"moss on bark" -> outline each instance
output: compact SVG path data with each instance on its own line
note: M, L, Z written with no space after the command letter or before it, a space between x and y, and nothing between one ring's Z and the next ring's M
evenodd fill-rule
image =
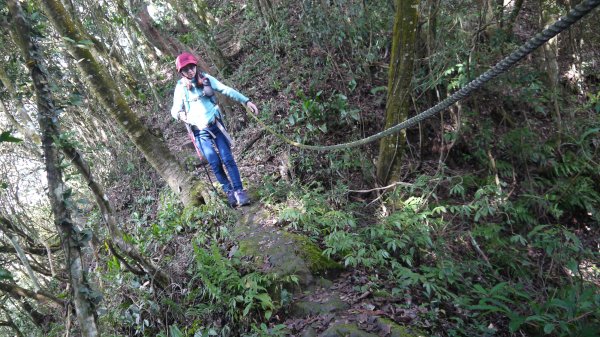
M396 12L393 33L392 51L388 81L388 93L386 107L386 119L385 130L405 120L408 116L411 94L411 81L413 72L416 32L418 21L417 9L419 0L396 0ZM405 144L405 131L383 138L380 143L379 156L377 167L377 177L380 183L385 184L400 177L401 161Z

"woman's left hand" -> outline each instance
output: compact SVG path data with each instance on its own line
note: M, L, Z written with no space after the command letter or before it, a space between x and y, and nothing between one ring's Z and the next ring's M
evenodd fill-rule
M259 111L258 110L257 106L253 103L250 101L249 100L246 104L247 107L250 108L255 115L257 115Z

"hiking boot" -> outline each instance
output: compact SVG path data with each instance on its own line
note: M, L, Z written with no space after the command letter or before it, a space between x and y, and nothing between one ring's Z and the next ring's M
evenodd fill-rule
M227 194L227 197L228 203L230 207L236 207L238 204L238 202L235 194L234 191L229 191L225 194Z
M237 202L237 205L242 206L244 206L250 204L250 200L247 194L244 190L241 189L234 192L235 198Z

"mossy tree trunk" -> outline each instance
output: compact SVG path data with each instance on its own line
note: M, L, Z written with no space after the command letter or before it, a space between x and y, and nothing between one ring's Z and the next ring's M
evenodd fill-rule
M507 19L507 24L505 25L505 29L507 33L512 34L512 31L517 18L523 6L524 0L515 0L513 6Z
M559 97L561 96L559 80L560 78L558 59L558 37L554 37L547 42L542 46L543 60L542 65L546 74L546 80L547 84L550 89L550 93L553 106L553 118L560 138L562 128L562 124ZM540 28L546 27L556 21L559 16L559 11L557 3L554 1L545 2L544 0L540 0Z
M10 294L13 298L21 300L23 297L28 298L40 303L48 306L56 310L63 310L65 306L66 302L46 292L40 290L36 291L32 291L19 286L15 284L4 282L0 282L0 291Z
M111 50L106 45L115 45L114 41L109 41L105 38L98 39L96 36L88 34L84 34L86 39L94 42L90 46L92 52L97 59L104 59L106 63L110 65L116 74L133 94L136 95L141 92L135 71L133 71L127 67L127 63L121 54L119 50ZM67 11L69 12L75 24L82 33L84 28L80 14L79 14L71 1L65 2ZM102 10L102 3L98 3L85 10L91 11L90 19L99 21L106 16ZM94 23L98 27L102 25ZM109 34L101 34L105 36Z
M396 9L393 33L392 51L388 79L388 90L386 108L386 117L385 130L407 118L409 112L411 93L410 93L413 70L415 47L416 32L418 21L417 7L420 0L396 0ZM399 179L402 159L406 141L404 131L384 138L380 142L377 166L377 176L379 183L384 184Z
M208 190L204 183L194 178L190 173L186 172L162 140L152 135L130 108L123 96L104 68L98 63L87 49L80 48L74 43L67 43L69 50L74 58L81 61L77 63L79 69L87 80L92 91L103 106L120 126L149 162L166 181L172 190L179 195L184 204L191 205L202 203L208 196ZM41 4L49 19L62 36L75 41L82 41L82 36L59 0L42 0Z
M33 81L33 85L36 95L36 101L38 109L38 120L42 135L42 147L44 155L48 184L48 193L55 224L61 236L72 292L73 299L81 331L83 337L92 337L99 336L96 313L91 298L88 294L93 293L86 278L82 252L80 234L72 219L67 204L69 191L64 182L58 149L55 140L59 137L58 114L52 97L47 74L42 63L41 53L32 37L31 28L17 0L9 0L8 5L12 20L12 35L15 42L20 48Z
M586 95L585 84L585 64L588 60L582 57L582 47L588 42L583 33L587 28L590 32L589 27L582 25L574 25L560 38L558 48L561 53L561 59L565 59L569 62L567 67L568 71L566 78L568 79L565 84L570 89L582 96ZM568 9L571 10L583 0L572 0L568 2ZM569 118L574 118L574 111L571 109Z
M141 30L149 42L162 53L165 55L169 55L175 57L180 53L189 49L185 45L174 38L164 33L158 29L148 11L148 5L144 1L138 0L130 0L130 7Z

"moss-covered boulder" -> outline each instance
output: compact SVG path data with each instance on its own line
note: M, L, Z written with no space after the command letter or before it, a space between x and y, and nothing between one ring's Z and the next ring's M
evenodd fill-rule
M294 317L304 317L313 316L341 311L348 309L349 305L345 302L341 300L339 296L335 295L322 302L310 301L299 301L292 304L291 311L291 315Z
M426 335L421 331L415 328L400 325L389 319L379 317L376 321L380 331L384 332L386 336L391 337L425 337Z
M360 329L356 324L342 323L338 323L332 325L325 331L319 336L324 337L378 337L378 335L367 332Z
M282 277L294 275L298 278L298 283L304 287L314 283L316 275L323 275L343 268L339 264L322 255L322 251L306 237L298 234L283 231L269 224L269 213L257 205L241 209L241 216L233 231L235 237L239 244L239 250L243 255L251 257L260 269L266 272L275 273Z

